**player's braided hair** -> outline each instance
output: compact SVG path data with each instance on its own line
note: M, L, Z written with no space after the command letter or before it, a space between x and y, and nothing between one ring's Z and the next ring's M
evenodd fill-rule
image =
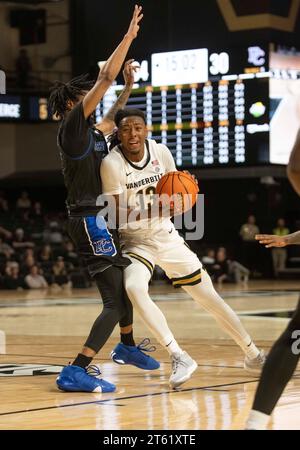
M118 137L118 131L116 130L114 130L112 134L107 138L109 145L109 151L113 149L116 146L120 144L120 141Z
M51 89L51 92L49 100L49 105L52 111L52 113L56 115L61 119L63 118L67 110L67 105L68 101L76 101L79 95L82 95L85 91L89 91L94 85L94 81L88 80L88 74L84 74L74 78L68 82L64 83L60 81L56 81Z

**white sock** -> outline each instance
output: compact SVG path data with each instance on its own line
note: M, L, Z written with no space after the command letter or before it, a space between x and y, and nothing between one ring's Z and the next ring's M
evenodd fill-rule
M244 349L244 351L246 355L249 359L253 359L257 357L260 353L260 351L255 345L252 340L251 341L250 345L246 345Z
M181 355L183 352L183 351L180 347L175 339L174 338L164 347L166 348L168 352L171 356L175 354L177 355Z
M245 427L246 430L266 430L267 428L268 423L270 419L270 416L261 412L255 410L251 410L247 421Z

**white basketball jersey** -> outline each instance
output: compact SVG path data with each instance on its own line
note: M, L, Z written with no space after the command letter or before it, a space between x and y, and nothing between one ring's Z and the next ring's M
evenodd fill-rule
M128 206L133 209L145 209L151 201L151 197L155 192L155 188L158 182L163 175L171 171L175 171L176 167L171 153L165 145L156 143L154 140L148 139L145 145L145 152L142 161L137 163L129 161L122 152L119 146L114 147L108 155L103 160L101 166L101 176L103 193L113 195L125 193L127 196ZM174 227L170 219L157 217L152 219L146 219L128 223L120 228L121 237L126 239L141 238L145 236L149 237L163 228L172 229Z

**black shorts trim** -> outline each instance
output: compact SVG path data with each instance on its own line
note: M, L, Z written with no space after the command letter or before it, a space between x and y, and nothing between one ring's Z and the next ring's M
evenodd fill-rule
M137 260L145 265L149 271L152 277L154 269L154 267L150 261L149 261L145 258L137 254L130 252L126 253L123 254L126 255L127 255Z
M172 278L171 281L173 285L175 288L184 286L188 286L195 285L201 282L201 269L199 269L197 270L191 274L181 277L176 278Z

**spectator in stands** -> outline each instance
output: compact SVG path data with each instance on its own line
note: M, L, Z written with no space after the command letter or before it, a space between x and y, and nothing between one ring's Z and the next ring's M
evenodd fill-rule
M240 229L240 236L242 241L243 261L246 267L248 267L253 274L257 271L257 258L258 260L257 253L258 255L257 243L255 239L255 235L259 233L259 229L256 223L256 219L254 215L249 215L248 220L247 218L247 223L243 224Z
M52 268L53 276L53 280L54 286L60 286L63 288L71 288L72 284L69 278L65 264L64 258L60 256L55 263Z
M3 214L7 213L9 210L8 203L3 192L1 190L0 195L0 213Z
M34 255L30 254L28 254L24 259L24 261L21 267L21 270L22 274L26 275L29 274L32 267L32 266L36 265L36 261Z
M64 242L63 247L63 254L65 261L69 262L70 263L75 267L79 265L79 262L78 255L75 251L74 245L72 241L68 240Z
M31 233L33 221L30 219L29 214L30 213L29 209L21 209L21 208L17 210L15 225L22 228L26 234L29 233Z
M254 215L249 215L246 223L242 225L240 231L240 235L243 241L248 242L256 241L255 240L255 235L260 233L259 232L259 228L256 224L256 219Z
M19 271L19 267L18 263L9 263L11 264L7 264L6 272L4 277L3 280L3 285L4 289L16 289L25 288L27 287L24 281L24 278L20 275Z
M211 266L211 270L213 277L214 280L218 282L218 284L222 284L225 280L229 281L229 271L227 257L226 251L224 247L221 247L217 250L215 263Z
M228 269L228 280L237 283L243 283L246 285L248 284L250 272L247 268L237 261L235 260L227 259ZM226 254L226 249L224 249L224 250Z
M31 215L35 218L41 218L43 219L42 205L41 204L39 201L35 201L33 205Z
M50 245L49 244L45 244L41 249L39 253L38 254L38 260L41 265L42 265L43 269L46 267L48 268L52 267L54 259L52 249Z
M220 284L224 282L230 282L239 283L243 282L244 284L248 284L249 275L250 271L236 260L232 260L228 258L227 251L225 247L220 247L217 251L215 263L211 267L211 271L214 276L215 280Z
M53 277L52 270L54 260L52 251L51 246L47 244L48 245L44 245L38 254L38 258L39 264L41 267L43 271L44 276L46 279L49 285L51 285L53 281Z
M18 199L16 203L16 208L19 209L30 209L31 207L31 201L27 192L25 191L23 191Z
M5 242L1 236L0 237L0 254L5 255L6 258L8 259L12 258L11 257L15 252L13 248L7 243Z
M41 250L38 257L39 261L43 263L45 262L47 263L53 261L53 258L51 246L47 244L48 245L44 245Z
M24 230L21 228L17 228L15 231L15 233L12 244L13 248L17 251L18 250L23 250L27 248L32 248L36 245L34 243L29 240L26 239L25 236Z
M20 49L18 57L16 60L16 66L17 86L21 88L27 88L29 87L29 83L30 73L32 69L32 66L26 49Z
M44 242L48 244L62 244L63 240L63 236L61 231L60 230L58 222L54 221L53 221L49 223L49 228L45 230L43 234Z
M41 202L34 202L32 209L30 213L30 217L34 220L39 222L44 223L44 216Z
M0 198L0 223L1 225L0 230L4 227L9 226L9 228L12 224L12 219L11 217L12 213L9 209L9 207L8 203L6 199L2 198L1 200ZM0 231L0 235L2 234L4 234Z
M286 247L273 247L272 250L272 256L274 275L277 279L280 271L286 268L287 252L287 251ZM285 225L285 221L283 218L279 218L277 222L277 227L273 229L273 235L279 236L283 236L287 235L291 232L290 231Z
M215 263L215 257L216 259L215 250L213 249L207 249L206 256L205 254L202 258L202 261L205 266L205 267L210 274L211 274L211 269Z
M1 235L4 239L9 240L11 240L13 237L13 233L8 230L5 228L0 226L0 237Z
M24 260L29 256L35 257L34 248L26 248L26 249L23 254L23 260Z
M29 273L25 278L25 282L29 289L40 289L47 288L48 284L44 277L41 273L40 270L37 265L32 265Z

